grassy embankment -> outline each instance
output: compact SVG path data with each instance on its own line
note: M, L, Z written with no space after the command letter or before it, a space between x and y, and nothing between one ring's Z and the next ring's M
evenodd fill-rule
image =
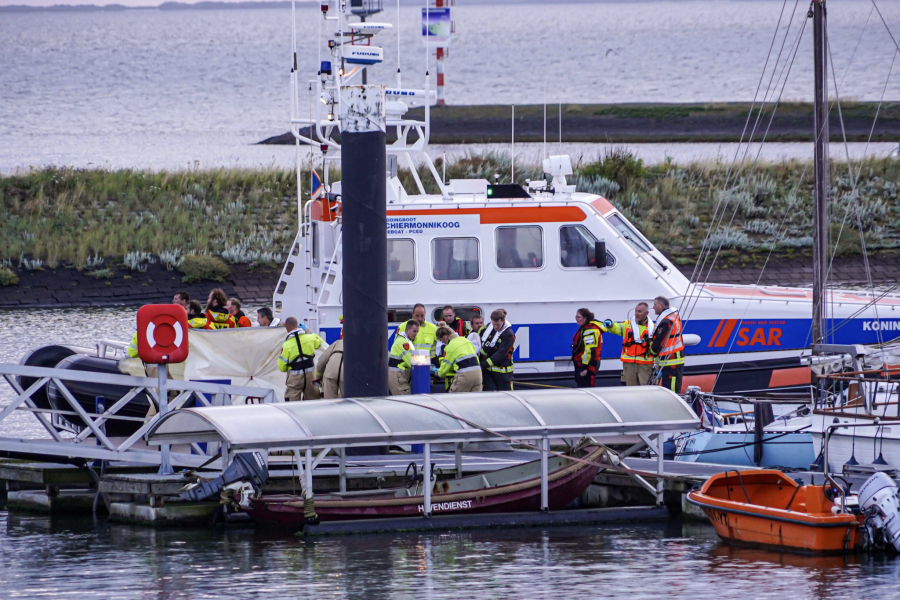
M159 260L192 276L181 261L187 255L220 256L225 262L280 265L293 241L297 221L295 172L230 170L163 173L45 169L0 178L0 285L14 284L14 274L37 268L67 265L95 277L111 276L107 267L112 263L139 271L146 262ZM578 165L575 179L579 190L605 195L656 245L681 264L694 263L718 204L727 199L726 227L717 233L712 243L723 245L725 263L746 263L773 250L781 254L808 253L811 247L811 164L797 161L761 164L728 179L729 165L719 163L667 164L647 167L626 153L612 151L602 161ZM852 165L858 171L859 217L869 251L900 246L900 160L870 159ZM857 217L846 163L835 163L832 170L834 201L831 214L834 240L844 222L838 246L839 255L860 252ZM497 154L472 155L447 165L447 178L481 177L493 180L494 173L509 174L509 157ZM543 178L537 166L516 165L517 181ZM409 172L401 173L408 191L415 189ZM423 179L432 192L437 187L422 168Z

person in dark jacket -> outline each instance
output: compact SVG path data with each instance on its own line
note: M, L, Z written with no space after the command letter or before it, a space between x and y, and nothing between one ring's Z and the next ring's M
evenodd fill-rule
M683 338L683 324L676 308L670 306L669 299L659 296L654 301L653 307L658 318L650 346L650 353L655 359L656 367L655 372L658 384L671 390L676 393L682 393L683 375L685 360L685 346Z
M602 325L596 321L593 313L588 308L579 308L576 313L576 323L580 326L573 337L572 348L572 358L575 368L574 372L576 387L594 387L596 374L601 359L602 343Z
M506 319L506 310L498 309L491 313L491 324L483 329L481 337L482 343L479 358L482 370L484 391L512 391L513 371L513 356L515 341L515 337L510 324Z

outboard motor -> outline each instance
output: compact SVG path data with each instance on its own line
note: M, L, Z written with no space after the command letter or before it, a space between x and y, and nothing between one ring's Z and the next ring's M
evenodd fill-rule
M210 481L201 481L194 487L179 495L182 499L195 502L212 498L221 492L227 485L240 481L247 481L258 491L260 487L268 478L268 469L265 461L259 451L250 453L239 453L234 456L234 460L225 470L221 476Z
M870 527L881 532L886 543L892 544L894 548L900 551L900 503L898 503L898 487L890 477L883 473L879 472L870 477L861 487L858 495L860 511L866 515L866 528Z

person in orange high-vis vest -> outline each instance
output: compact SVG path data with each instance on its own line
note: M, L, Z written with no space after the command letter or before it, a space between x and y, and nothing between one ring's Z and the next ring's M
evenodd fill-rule
M601 324L603 330L623 338L623 345L620 360L623 366L621 378L622 383L627 386L648 385L652 377L654 359L650 354L651 339L654 333L654 322L649 317L649 307L647 303L641 302L634 308L634 317L629 320L618 322L607 320Z
M239 328L244 327L252 327L252 323L250 320L242 310L242 304L239 299L235 298L229 299L226 307L228 312L233 318L237 327Z
M654 334L650 346L650 354L657 358L659 370L659 385L681 394L685 356L685 347L683 337L683 325L676 309L669 306L669 302L667 298L661 296L654 299L654 310L658 317Z

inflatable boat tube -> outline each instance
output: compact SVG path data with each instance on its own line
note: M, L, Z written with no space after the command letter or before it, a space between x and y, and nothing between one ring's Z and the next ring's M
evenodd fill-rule
M28 353L20 360L20 364L25 366L53 368L63 360L74 355L85 355L93 353L92 349L60 345L52 345L36 349ZM47 392L46 384L31 396L38 408L47 409L52 408ZM36 382L39 378L20 376L16 376L17 383L25 390Z
M101 395L104 399L106 408L109 408L130 391L131 387L94 382L64 381L66 387L87 413L96 414L96 398ZM105 422L106 436L123 437L129 436L141 427L150 407L150 401L145 392L142 391L116 413L120 416L140 418L141 421L119 420L111 419ZM55 366L60 369L121 375L117 360L80 355L73 355L65 358ZM69 403L55 384L51 381L47 387L47 396L52 407L57 410L72 411ZM66 414L65 419L74 425L81 427L87 426L80 417Z

